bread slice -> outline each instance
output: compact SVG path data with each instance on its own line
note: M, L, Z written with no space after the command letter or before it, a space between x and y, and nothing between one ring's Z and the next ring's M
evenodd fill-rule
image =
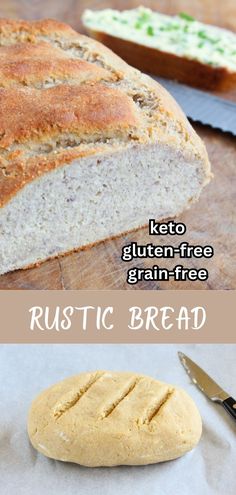
M210 177L210 166L204 146L173 99L159 84L129 66L108 49L97 42L75 32L68 26L52 20L27 22L2 19L0 23L0 274L25 267L146 225L150 216L158 220L177 215L197 200L202 189Z
M86 30L91 36L105 44L134 67L147 72L205 89L224 91L236 86L236 34L227 30L199 22L183 12L177 16L167 16L143 7L130 10L120 11L109 9L98 11L86 10L83 15L83 20Z
M191 397L181 389L153 379L144 375L127 372L96 371L98 372L84 373L66 379L54 385L40 394L32 403L28 419L28 432L32 445L41 453L50 458L76 463L90 467L124 465L145 465L174 459L181 456L195 447L201 437L202 425L200 415Z

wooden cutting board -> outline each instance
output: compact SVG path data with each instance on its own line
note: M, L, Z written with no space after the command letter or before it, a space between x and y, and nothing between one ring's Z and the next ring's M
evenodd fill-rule
M154 262L144 261L124 263L121 259L122 246L132 241L142 244L150 243L179 245L180 241L178 236L164 236L154 239L149 237L147 228L98 245L90 249L46 262L36 268L7 274L0 277L0 289L199 289L236 289L236 138L204 126L193 125L206 144L214 175L212 182L206 187L197 204L177 219L187 225L187 233L180 239L194 245L213 245L215 255L211 260L184 260L184 267L206 267L209 272L208 282L143 282L130 287L126 282L126 271L133 266L145 267L152 266ZM32 19L44 17L53 17L69 23L78 31L83 32L80 20L81 12L86 8L99 8L110 7L123 9L136 6L140 4L152 7L161 12L173 14L183 11L187 12L204 22L215 24L236 31L236 0L194 0L190 0L121 1L81 1L63 0L31 2L32 1L1 1L0 8L0 17L6 17ZM176 260L159 260L159 266L171 268L180 262ZM236 101L236 90L222 96Z

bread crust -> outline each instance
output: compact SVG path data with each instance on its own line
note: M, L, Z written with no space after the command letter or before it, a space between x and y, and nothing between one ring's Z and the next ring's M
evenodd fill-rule
M0 38L10 38L13 34L21 36L30 41L36 41L38 35L51 35L63 36L70 39L77 36L77 34L69 25L54 19L45 19L32 21L28 21L19 19L18 20L5 18L0 18Z
M56 47L52 47L48 42L30 43L24 42L13 45L0 47L0 87L15 87L19 85L38 88L43 88L57 83L61 81L70 84L74 82L78 84L82 84L86 82L95 82L104 80L115 80L115 75L99 66L93 65L84 60L74 59L67 56L62 49Z
M26 90L17 88L0 89L0 142L0 146L5 152L0 159L0 169L2 173L0 179L0 205L2 206L20 189L29 182L45 173L77 158L81 158L96 153L102 150L101 144L104 143L104 152L106 148L106 141L115 137L125 142L129 135L134 134L139 125L139 120L134 104L131 99L116 89L108 88L102 84L93 86L87 85L78 86L61 85L45 90L42 99L42 91L30 88ZM64 138L67 144L63 150L63 145L53 153L53 147ZM49 153L41 153L45 148L49 147Z
M205 167L206 181L210 178L210 167L205 147L174 100L158 83L131 67L108 49L96 41L77 33L67 25L54 20L28 21L0 19L0 52L3 56L0 60L0 87L0 108L0 207L4 206L25 185L36 178L56 168L70 163L75 159L93 154L112 153L128 146L153 143L160 139L194 159L198 156L203 162ZM45 86L46 77L57 79L52 81L52 87ZM42 88L36 89L41 80ZM48 64L44 63L47 58Z
M19 42L36 43L40 41L45 41L53 44L53 46L66 47L66 48L76 46L78 42L81 47L86 48L90 47L93 51L94 55L101 52L105 57L107 62L111 64L111 67L115 65L119 75L119 71L129 70L128 64L105 46L102 45L96 41L76 32L69 25L54 19L43 19L35 21L17 20L4 18L0 18L0 46L7 45L14 45Z
M236 73L221 67L214 67L200 62L200 61L190 59L143 45L137 43L132 41L119 38L103 32L93 30L86 27L88 34L100 42L103 43L125 60L126 62L142 71L166 78L173 79L185 84L200 88L209 90L226 91L236 86Z

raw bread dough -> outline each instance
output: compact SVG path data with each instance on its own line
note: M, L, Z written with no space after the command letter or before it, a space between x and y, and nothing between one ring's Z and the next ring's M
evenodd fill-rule
M34 400L29 414L28 431L32 445L40 452L49 457L57 460L73 462L87 466L141 465L165 461L179 457L193 448L200 439L202 428L200 415L192 399L181 389L158 381L143 375L126 372L97 371L89 373L82 373L64 380L44 391Z

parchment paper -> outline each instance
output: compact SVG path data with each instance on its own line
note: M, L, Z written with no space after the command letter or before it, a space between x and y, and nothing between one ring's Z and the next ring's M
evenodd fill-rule
M212 375L231 395L236 396L235 368L236 358L236 345L158 345L0 345L0 369L1 391L0 426L0 495L101 495L111 495L115 494L130 495L170 494L181 495L189 495L236 494L236 425L221 406L211 403L203 395L190 381L177 356L177 350L181 350L194 359ZM51 460L36 452L29 443L26 430L27 414L31 401L41 390L70 375L93 369L105 369L137 371L183 387L195 400L203 419L203 434L200 443L194 451L177 460L160 464L142 467L86 468L71 464Z

